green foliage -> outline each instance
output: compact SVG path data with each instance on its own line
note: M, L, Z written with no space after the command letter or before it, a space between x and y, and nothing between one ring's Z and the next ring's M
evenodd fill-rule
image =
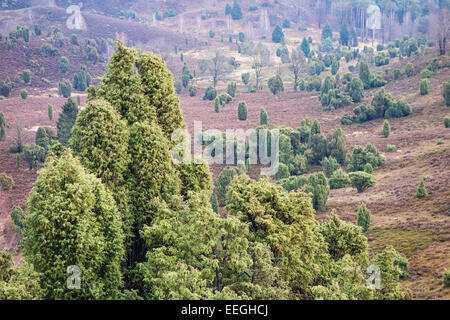
M325 52L329 53L333 51L334 49L333 43L331 38L326 38L322 39L322 42L319 49L320 49L321 52Z
M346 137L344 132L340 126L337 126L333 132L327 135L327 146L328 154L332 157L336 159L339 164L344 165L347 161L347 155L348 153L346 149Z
M394 72L394 80L398 80L400 77L402 73L400 69L395 69Z
M322 40L327 39L331 39L332 37L332 32L333 32L331 27L328 22L323 29L322 32Z
M69 70L70 66L70 62L69 62L68 58L63 56L60 61L59 70L61 73L65 73Z
M423 79L420 83L420 95L424 95L428 94L429 88L429 81L427 79Z
M233 20L238 20L242 19L243 15L241 8L237 0L234 0L234 2L230 13Z
M46 154L46 150L42 147L37 145L23 145L23 150L21 154L21 158L28 164L29 170L35 169L39 166L37 165L41 162L44 162Z
M291 20L290 22L289 18L284 18L282 22L282 28L290 28L291 24Z
M261 108L260 111L260 125L266 125L267 127L268 123L268 116L267 111L263 108Z
M193 85L192 84L189 88L189 94L192 98L193 97L197 95L197 91L198 91L197 87Z
M378 66L388 65L390 61L390 57L387 53L383 52L379 54L375 57L375 65Z
M232 82L228 84L227 89L227 93L233 98L235 97L236 93L236 83L234 82Z
M302 50L305 56L305 57L309 57L310 51L311 51L309 43L307 39L305 38L304 37L300 46L301 50Z
M344 46L348 46L349 44L350 37L350 33L348 32L347 25L345 24L343 24L340 31L340 44Z
M308 185L305 191L312 193L312 201L314 209L321 210L326 204L329 194L330 188L327 181L326 177L322 171L317 173L312 173L309 177L308 181Z
M271 77L268 81L268 86L271 92L275 95L279 93L280 92L284 91L284 87L283 82L280 76L279 75L275 75L277 76Z
M47 152L49 147L56 138L56 133L54 129L50 127L39 127L36 133L35 142L36 145L42 147L45 151L46 154Z
M405 297L405 293L401 289L398 281L402 272L401 268L396 264L396 260L398 256L398 252L392 247L390 246L385 248L382 253L378 254L374 264L380 268L381 276L381 289L375 291L375 295L376 299L387 300L403 299Z
M224 106L232 101L232 97L228 94L226 93L224 93L222 94L215 99L219 98L220 105Z
M290 176L290 172L289 168L286 164L282 163L280 163L278 167L278 169L274 176L275 180L280 180L288 178Z
M414 65L410 62L407 64L406 64L404 72L408 77L410 77L414 75Z
M220 111L220 105L221 105L219 97L216 97L214 105L214 111L217 113L221 112Z
M5 130L6 124L6 120L4 115L3 112L0 112L0 141L1 141L5 140L6 136L6 128Z
M30 83L32 75L32 72L28 69L26 69L22 71L22 77L23 81L27 84L28 83Z
M333 59L331 67L331 71L332 75L336 75L339 69L339 67L340 65L338 60L337 59Z
M357 214L357 225L361 227L364 232L367 232L370 226L371 212L369 211L364 203L361 203L361 204L358 209Z
M249 83L250 77L250 73L246 72L248 73L242 73L241 76L242 82L245 83L243 84L247 86Z
M357 103L361 101L363 97L364 86L363 82L359 79L358 78L354 78L349 82L347 83L346 90L347 94L351 97L353 102Z
M272 33L272 42L277 43L282 43L284 40L284 34L281 27L278 25L276 25Z
M294 156L293 160L289 163L289 167L290 173L296 175L303 174L307 172L307 161L306 157L300 154L298 154Z
M13 83L10 80L8 76L3 82L0 82L0 94L5 97L7 97L9 96L11 91L13 87Z
M48 56L57 56L59 53L58 49L53 47L50 43L43 43L45 44L41 45L40 50L41 54L44 54Z
M370 72L368 64L365 62L360 62L359 65L359 77L361 81L362 81L364 85L364 89L376 88L379 87L384 86L387 82L387 81L381 78L381 77Z
M402 279L407 278L409 275L408 267L409 265L408 259L404 256L402 254L398 253L395 259L395 260L394 264L399 267L400 271L401 269L401 274L398 276Z
M419 185L416 191L416 197L420 199L425 198L428 194L427 190L424 183L424 180L422 180Z
M41 26L37 24L36 24L33 26L35 35L37 35L37 36L41 35Z
M25 215L22 209L23 208L21 208L17 206L13 206L10 216L14 226L15 231L17 232L20 237L24 236L23 235L23 232L25 228Z
M9 176L5 173L0 173L0 185L2 190L5 191L11 190L13 189L15 184L13 178Z
M94 175L87 173L78 160L71 155L70 151L64 151L60 156L50 155L39 175L27 203L28 213L26 217L26 226L24 242L24 253L26 260L33 264L40 277L40 283L43 290L45 299L103 299L116 297L122 284L120 268L124 256L122 222L111 194ZM67 267L75 264L80 268L82 276L81 290L71 290L67 288ZM56 252L60 253L56 260L55 256Z
M450 270L445 270L442 277L442 281L445 288L446 288L450 287Z
M355 172L350 172L349 176L352 187L356 188L359 193L363 192L369 188L375 185L375 181L372 179L372 175L363 171L357 171Z
M203 99L204 100L214 100L217 96L217 90L213 87L208 87L205 92Z
M340 168L340 166L336 159L330 156L329 158L327 157L324 158L321 162L322 168L325 174L328 178L332 176L332 175L336 170Z
M26 98L27 100L28 94L28 93L26 89L22 89L20 92L21 98L25 100Z
M348 174L340 168L335 171L334 171L329 180L330 189L337 189L344 188L350 185L350 179Z
M445 128L450 128L450 117L445 117L444 120L444 124Z
M0 254L0 300L38 300L43 298L39 282L39 275L34 271L32 266L26 262L20 267L13 268L13 257L6 251L2 251Z
M77 118L78 112L78 107L74 101L70 97L67 102L63 106L57 122L57 139L63 146L68 146L70 138L72 134L72 129L75 124Z
M227 197L227 188L234 178L242 173L237 167L225 167L221 172L215 182L215 187L214 191L220 205L221 206L225 206L228 200Z
M351 156L349 164L347 168L350 171L363 171L365 164L370 163L375 170L386 162L386 158L384 156L380 155L378 150L372 144L368 143L365 148L358 145L354 147L353 152Z
M243 121L246 120L247 120L247 106L245 102L240 102L238 106L238 119Z
M90 86L91 82L91 75L87 72L86 67L82 66L81 65L80 72L75 74L74 73L73 82L73 88L79 91L84 91Z
M448 81L444 83L443 88L443 93L444 101L446 106L450 106L450 81Z
M396 150L396 146L394 145L392 145L388 144L387 146L387 150L391 152L395 151Z
M48 104L48 116L49 120L52 120L53 118L53 106L50 104Z
M370 163L366 163L364 167L364 172L369 173L367 174L372 174L373 172L373 168L371 164Z
M72 86L70 82L66 80L61 81L63 82L59 82L58 87L59 94L65 98L69 98L71 94Z
M388 138L390 134L390 126L388 121L386 119L383 124L383 126L382 133L385 138Z

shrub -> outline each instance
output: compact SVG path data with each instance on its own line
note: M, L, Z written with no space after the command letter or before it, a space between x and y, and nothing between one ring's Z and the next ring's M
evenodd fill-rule
M278 75L276 75L268 80L268 85L271 92L275 95L279 93L280 92L284 91L284 87L283 82L280 76Z
M289 169L291 174L296 175L305 174L307 171L307 161L306 157L300 154L297 154L289 164Z
M401 271L400 276L400 278L407 278L409 275L408 267L409 263L407 258L399 253L396 255L394 263Z
M214 111L217 113L221 112L220 111L220 101L219 97L216 97L214 105Z
M443 284L445 288L449 288L450 286L450 270L445 270L442 277Z
M70 42L74 45L79 45L79 42L77 36L74 34L72 34L70 40Z
M267 127L268 123L268 116L267 111L263 108L261 108L260 111L260 125L266 125Z
M21 98L25 100L26 98L27 100L28 94L28 93L26 89L22 89L20 92Z
M404 71L407 76L410 77L414 75L414 65L410 62L405 66L405 70Z
M30 70L26 69L22 71L22 78L25 83L30 83L32 75L32 72Z
M0 82L0 95L5 96L3 97L7 97L9 96L11 91L13 87L13 83L10 80L8 76L3 82Z
M378 66L388 65L390 61L390 58L388 54L383 52L383 53L378 54L375 58L375 65Z
M242 120L247 120L247 106L245 102L240 102L238 106L238 119L244 121Z
M10 214L14 227L17 233L21 236L23 235L23 230L25 226L25 216L23 210L19 207L14 205Z
M399 69L395 69L394 72L394 80L398 80L400 78L401 74L401 70Z
M444 124L445 128L450 128L450 117L445 117L444 120Z
M444 99L446 106L450 106L450 81L449 81L445 83L444 82L443 89L443 93Z
M388 144L387 146L387 150L390 152L392 152L396 150L396 146L394 145Z
M284 34L281 27L278 25L276 25L273 31L272 36L272 42L276 43L280 43L284 41Z
M331 189L338 189L346 187L351 184L350 183L350 179L348 174L340 168L335 171L334 171L329 180L329 184Z
M290 173L289 169L287 165L283 163L279 163L278 169L274 177L276 181L277 180L281 180L290 177Z
M207 88L204 95L203 100L210 100L210 101L214 100L217 96L217 90L213 87L211 86Z
M428 193L427 192L426 188L424 184L424 180L422 180L419 185L416 191L416 197L420 199L421 199L427 196Z
M361 203L361 204L358 209L357 214L357 225L361 227L365 233L366 232L367 232L369 228L370 224L371 212L369 211L364 203Z
M59 82L58 86L59 94L65 98L69 98L71 94L72 87L70 82L67 80L63 80L65 81Z
M14 187L14 180L9 176L5 173L0 173L0 185L3 191L12 190Z
M21 153L21 157L28 165L30 170L37 168L39 162L44 162L45 158L45 153L46 155L45 149L40 146L34 145L24 145L22 155Z
M420 76L421 74L421 78L429 78L434 75L434 72L432 71L428 68L425 68L421 71Z
M236 93L236 83L234 82L232 82L228 84L227 88L227 92L230 96L234 98Z
M250 77L250 73L246 72L248 73L245 73L241 74L241 78L243 83L247 86L249 83Z
M245 40L245 34L243 32L239 32L238 37L238 38L240 42L244 42Z
M291 24L290 20L288 18L284 18L282 22L282 27L285 28L290 28Z
M386 158L384 156L380 155L376 147L369 143L368 143L366 147L364 148L358 145L354 148L349 164L347 168L350 171L363 171L366 164L370 163L374 169L375 169L382 165L386 162Z
M420 95L424 95L428 94L429 88L429 81L427 79L423 79L420 84Z
M73 81L73 88L76 90L80 91L84 91L90 86L91 82L91 76L87 71L87 70L85 66L81 66L80 71L79 73L74 74Z
M359 193L363 192L369 188L375 185L375 181L372 179L372 175L362 171L359 171L355 172L351 172L349 175L350 180L352 187L355 187Z
M383 126L382 133L385 138L388 138L390 134L390 126L388 121L386 119L383 124Z
M193 97L197 95L197 93L198 90L196 86L191 85L189 88L189 94L192 98Z
M323 172L318 172L316 173L312 173L309 177L308 181L308 185L305 191L313 194L312 200L314 209L319 210L323 208L326 204L329 194L330 188L327 181L326 177Z
M70 67L70 64L68 58L63 56L60 61L59 70L62 73L66 73Z
M49 127L39 127L36 134L35 140L35 144L45 149L46 154L48 150L50 145L51 145L52 141L56 139L56 133L53 128Z
M230 13L233 20L238 20L242 19L243 15L241 8L237 0L234 0L233 6Z
M371 164L370 163L366 163L364 167L364 172L371 174L373 173L373 168Z
M227 200L227 188L234 178L242 173L239 168L235 167L225 167L221 172L217 178L214 184L215 185L214 192L216 194L218 202L219 202L220 206L224 206L226 204Z
M50 104L48 104L48 116L49 120L52 120L53 118L53 106Z
M40 52L48 56L55 56L59 54L59 53L58 49L54 48L51 44L47 43L44 43L40 48Z
M35 35L39 36L40 34L41 36L41 26L36 24L33 26Z
M219 97L218 96L220 104L223 106L231 102L232 101L232 97L228 94L226 93L221 94Z
M322 168L328 178L332 176L332 175L336 170L340 168L340 166L336 159L335 158L330 156L329 158L327 157L324 158L321 162Z

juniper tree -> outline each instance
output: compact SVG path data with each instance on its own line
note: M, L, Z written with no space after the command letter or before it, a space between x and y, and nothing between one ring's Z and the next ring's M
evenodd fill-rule
M214 111L217 113L221 112L220 111L220 101L219 97L216 97L215 100L214 107Z
M383 126L382 133L385 138L388 138L390 134L390 126L388 121L386 119L383 124Z
M423 79L422 81L421 79L420 86L420 95L424 95L428 94L429 81L427 79Z
M78 107L70 97L67 102L63 106L57 122L57 139L63 146L68 146L70 138L72 134L72 129L75 124L77 118L78 112Z
M5 131L6 124L6 120L3 112L0 112L0 141L3 141L6 137L6 129Z
M420 199L425 198L428 194L428 193L425 186L424 181L425 180L422 180L419 185L416 192L416 197Z
M267 127L268 123L268 116L267 111L263 108L261 108L260 111L260 125L266 125Z
M27 261L33 264L39 276L45 299L104 299L117 297L122 283L120 268L124 255L122 221L111 194L94 175L87 173L78 160L72 156L71 151L65 151L58 156L51 154L39 174L27 203L27 212L25 224L24 255ZM80 291L67 289L67 268L74 265L80 268L82 278Z
M53 106L50 104L48 104L48 116L49 120L52 120L53 118Z
M450 106L450 81L447 81L443 86L443 93L444 101L446 105L446 106Z
M358 171L356 172L351 172L349 175L350 181L352 186L357 189L357 190L360 194L369 188L375 185L375 181L372 179L372 175L363 171Z
M335 171L334 171L329 180L330 189L337 189L344 188L350 185L350 180L349 175L340 168Z
M369 211L364 203L361 203L361 204L358 209L357 214L357 225L361 227L365 233L367 231L370 225L371 212Z
M247 106L245 102L240 102L238 106L238 119L241 120L247 120Z

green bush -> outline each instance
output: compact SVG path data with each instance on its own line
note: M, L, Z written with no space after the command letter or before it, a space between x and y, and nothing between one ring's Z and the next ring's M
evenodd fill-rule
M366 232L367 232L370 226L371 212L369 211L364 203L361 203L360 207L358 208L357 215L357 225L361 227L365 233Z
M0 173L0 185L3 191L12 190L14 187L14 182L13 178L9 176L5 173Z
M228 84L227 88L227 92L230 96L234 98L236 93L236 83L234 82L232 82Z
M450 286L450 270L448 269L444 271L442 278L443 284L445 288L449 288Z
M356 172L350 172L349 176L352 187L356 188L359 193L363 192L369 188L375 185L375 181L372 179L372 175L362 171L358 171Z
M275 177L275 180L279 180L284 179L290 177L290 173L289 169L287 165L283 163L279 163L278 169L274 177Z
M325 174L328 178L332 176L332 175L336 170L340 168L340 165L335 158L330 156L331 157L326 157L321 161L322 169L325 173Z
M193 85L192 84L189 88L189 94L192 98L193 97L197 95L197 91L198 91L197 87Z
M21 154L21 158L26 162L27 162L29 169L30 170L37 168L39 162L44 162L46 153L44 148L40 146L34 145L24 145L23 150Z
M387 146L387 150L390 152L392 152L396 150L396 146L394 145L388 144Z
M239 20L243 18L243 14L240 6L237 0L234 0L234 2L230 12L231 16L233 20Z
M58 49L54 48L51 44L47 43L44 43L40 48L40 52L48 56L55 56L59 54L59 53Z
M280 92L284 91L284 87L283 82L280 76L279 75L275 75L277 76L271 77L268 81L268 86L271 92L275 95L279 93Z
M427 79L423 79L420 84L420 95L424 95L428 94L429 88L429 81Z
M216 97L214 105L214 111L217 113L221 112L220 111L220 101L219 97Z
M218 96L220 104L223 106L231 102L232 101L232 97L228 94L226 93L221 94L219 97Z
M410 61L405 67L404 73L409 77L413 76L414 74L414 66Z
M210 101L214 100L217 96L217 90L213 87L211 86L207 88L204 95L203 100L210 100Z
M424 180L422 180L419 185L416 191L416 197L420 199L424 198L428 195L427 190L424 183Z
M399 253L395 258L394 264L399 267L399 268L401 271L400 278L402 278L403 279L408 277L409 275L408 267L409 263L407 258Z
M276 43L280 43L284 41L284 34L281 27L278 25L276 25L273 31L272 36L272 42Z
M263 108L261 108L260 111L260 125L266 125L267 127L268 123L268 116L267 111Z
M246 120L247 120L247 106L245 102L240 102L238 106L238 119L243 121Z
M445 128L450 128L450 117L445 117L444 120L444 124Z
M450 81L447 81L443 86L443 93L444 99L446 106L450 106Z
M218 202L219 202L220 206L225 206L227 201L227 188L234 178L242 173L239 168L235 167L225 167L221 172L217 178L214 184L215 186L214 193L216 194Z
M65 98L69 98L71 94L72 87L70 82L67 80L63 80L65 81L59 82L58 87L59 94Z
M14 85L10 80L8 76L3 82L0 82L0 95L5 96L3 97L7 97L9 96L12 89Z
M434 74L434 72L427 68L425 68L421 71L420 76L421 74L421 78L429 78L433 76Z
M398 80L400 78L401 74L402 73L400 69L395 69L394 72L394 80Z
M70 67L70 63L68 59L68 58L63 56L60 61L59 70L62 73L66 73Z
M382 133L385 138L388 138L390 134L390 126L388 121L386 119L383 124L383 126Z
M53 118L53 106L50 104L48 104L48 116L49 120L52 120Z
M348 174L340 168L335 171L334 171L329 180L329 184L331 189L337 189L344 188L350 185L350 179Z
M375 65L378 66L388 65L390 61L390 56L388 54L383 52L383 53L378 54L375 58Z
M22 71L22 78L25 83L30 83L32 75L32 72L30 70L26 69Z
M81 65L80 72L73 75L73 88L76 90L80 91L84 91L90 86L91 82L91 76L87 71L86 67Z
M368 143L365 148L358 145L354 147L347 169L350 171L363 171L366 164L370 163L374 169L375 169L382 165L386 162L386 158L384 156L380 155L378 149L370 143Z
M28 93L26 89L22 89L20 92L21 98L25 100L26 98L27 100L28 94Z

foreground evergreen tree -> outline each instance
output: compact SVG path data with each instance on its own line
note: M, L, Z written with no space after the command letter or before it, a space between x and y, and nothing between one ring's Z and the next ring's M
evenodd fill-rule
M367 208L363 202L358 209L357 214L357 225L361 227L365 233L368 229L370 225L370 220L371 214L369 210Z
M122 284L122 276L119 268L124 256L122 221L111 194L94 175L87 173L78 160L72 156L71 151L64 151L58 156L51 153L43 169L39 171L39 175L27 203L28 211L25 224L24 253L26 260L33 264L39 276L45 299L103 299L116 297ZM69 290L66 284L68 276L67 267L77 265L81 269L82 278L80 290Z
M369 188L375 185L375 181L372 179L372 175L368 173L361 171L357 171L359 172L351 172L349 175L350 181L352 186L356 188L359 193L363 192Z

